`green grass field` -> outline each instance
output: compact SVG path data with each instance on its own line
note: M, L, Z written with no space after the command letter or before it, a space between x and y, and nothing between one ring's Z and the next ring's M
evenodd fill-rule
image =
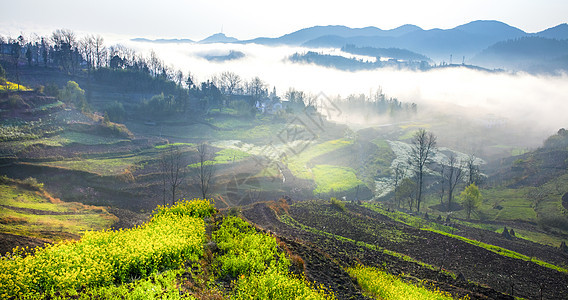
M72 202L62 202L41 191L33 191L15 185L1 184L0 189L0 211L0 232L36 237L56 241L67 238L69 233L78 236L89 230L102 230L108 228L119 219L107 212L105 208L85 205Z
M356 177L355 170L352 168L329 165L316 165L312 170L316 185L316 189L314 190L314 194L322 194L329 193L333 191L337 192L350 190L364 183Z
M147 157L143 155L129 155L125 156L112 158L94 158L88 159L66 160L37 163L46 166L82 171L96 174L102 176L116 176L122 174L127 170L131 170L134 168L143 168L143 161L150 159L157 159L154 157Z
M307 148L296 155L290 155L287 160L288 167L290 170L296 177L304 179L314 179L312 171L309 165L310 160L316 157L344 147L348 146L352 144L352 142L347 140L341 139L333 140L317 144L311 145Z
M526 189L482 189L483 200L479 210L492 220L508 221L511 220L522 220L536 222L537 220L537 214L532 206L533 202L526 197ZM495 209L496 205L502 207L502 209Z

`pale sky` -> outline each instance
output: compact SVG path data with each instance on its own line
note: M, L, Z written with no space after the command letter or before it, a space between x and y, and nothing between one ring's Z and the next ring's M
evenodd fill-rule
M114 34L130 37L165 38L187 38L199 40L222 30L227 35L242 39L258 37L277 37L307 27L318 25L345 25L351 27L375 26L385 30L407 24L414 24L425 29L438 28L447 29L476 20L498 20L528 32L537 32L568 21L568 1L564 0L414 0L368 1L355 0L343 1L321 1L299 0L278 1L258 0L198 0L194 1L182 0L98 0L94 1L72 0L0 0L0 34L14 36L24 33L48 34L55 29L64 28L79 32L87 32L105 35Z

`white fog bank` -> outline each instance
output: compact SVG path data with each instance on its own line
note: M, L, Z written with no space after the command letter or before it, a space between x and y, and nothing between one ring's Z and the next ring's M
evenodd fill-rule
M283 96L289 87L315 94L322 92L330 96L369 93L380 87L387 96L395 97L404 102L415 102L423 107L427 107L450 104L473 113L490 114L509 120L533 124L543 131L553 133L559 128L568 126L568 75L550 76L533 75L524 73L486 72L463 68L437 69L425 72L385 69L369 71L348 72L312 65L291 63L285 59L296 52L303 53L311 49L295 47L270 47L252 44L160 44L127 41L125 45L147 55L152 48L166 64L187 74L188 70L200 81L204 81L215 75L225 71L235 72L248 81L257 75L271 87L275 86L279 95ZM202 57L206 55L227 55L231 50L243 52L246 56L241 59L222 62L210 62ZM326 53L337 53L337 50L327 49L311 50Z

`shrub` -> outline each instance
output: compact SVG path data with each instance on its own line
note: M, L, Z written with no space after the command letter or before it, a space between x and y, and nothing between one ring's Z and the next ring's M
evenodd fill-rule
M330 204L334 207L342 211L346 211L345 203L343 201L339 200L334 197L331 197L330 200Z
M42 189L44 185L43 183L39 183L36 178L30 177L28 177L22 181L22 185L34 190L40 190Z
M60 92L59 87L58 89L57 85L50 83L52 84L47 84L44 89L44 93L48 96L59 98Z
M256 108L248 103L244 100L238 100L231 103L232 108L236 110L237 111L237 115L241 117L254 117L256 114Z
M43 85L39 85L33 90L36 92L40 94L44 94L45 87Z
M16 95L10 95L8 98L8 102L10 107L13 108L17 108L21 106L25 103L23 99L20 95L14 94Z
M126 118L126 111L122 103L115 101L105 109L105 113L108 117L110 121L115 122L123 122Z

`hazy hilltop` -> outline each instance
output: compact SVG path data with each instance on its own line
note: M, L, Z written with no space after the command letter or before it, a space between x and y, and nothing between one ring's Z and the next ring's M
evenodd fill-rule
M568 39L568 24L564 23L537 33L536 35L540 37L555 39Z
M230 43L238 41L239 40L233 37L229 37L222 33L216 33L198 42L201 43L206 43L204 44L211 43Z

